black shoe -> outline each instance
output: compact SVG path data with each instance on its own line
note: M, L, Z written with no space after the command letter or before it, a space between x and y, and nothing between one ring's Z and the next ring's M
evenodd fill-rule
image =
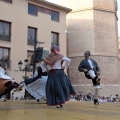
M98 99L94 99L94 105L99 105Z
M102 79L98 78L96 80L97 83L100 83L100 80Z
M5 102L8 100L4 99L4 103Z
M62 109L64 107L61 103L60 106Z
M58 108L63 108L64 107L61 103L60 105L55 106Z

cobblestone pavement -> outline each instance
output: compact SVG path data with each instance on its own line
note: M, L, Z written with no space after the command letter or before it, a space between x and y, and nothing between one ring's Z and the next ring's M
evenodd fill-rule
M21 100L22 101L18 100L14 101L0 102L0 120L120 120L120 104L110 103L102 103L99 105L94 105L93 102L87 102L73 101L69 101L65 104L64 108L58 108L48 107L45 102L39 103L33 100L25 100L27 101Z

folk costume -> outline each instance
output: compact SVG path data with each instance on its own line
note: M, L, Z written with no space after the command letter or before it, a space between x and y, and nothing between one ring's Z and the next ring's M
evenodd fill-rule
M5 74L5 71L1 66L0 64L0 97L6 94L12 90L13 89L18 87L20 85L13 80L11 79L13 78L11 78Z
M18 92L20 88L21 90L23 86L24 86L27 91L34 97L36 98L38 102L42 100L45 100L46 98L46 94L45 90L47 79L47 75L48 75L45 71L43 74L41 67L38 67L38 69L35 73L33 78L29 78L24 81L21 82L20 84L21 84L19 89L17 90Z
M88 79L92 79L93 86L95 87L94 103L95 104L99 104L98 101L98 92L100 88L100 80L99 75L100 69L96 61L90 58L89 59L90 53L90 51L87 51L83 54L85 55L85 59L81 61L79 67L78 66L78 71L83 72L84 72L86 78Z
M59 54L59 47L54 45L54 46L51 47L51 53L42 61L40 66L41 66L43 72L47 71L48 73L48 79L46 85L46 93L47 105L52 106L63 107L62 103L63 105L65 102L66 101L70 99L70 94L76 94L74 89L69 79L68 78L68 77L65 73L63 69L68 67L70 64L71 60L67 57L63 56L64 55ZM62 67L62 64L65 60L65 63Z

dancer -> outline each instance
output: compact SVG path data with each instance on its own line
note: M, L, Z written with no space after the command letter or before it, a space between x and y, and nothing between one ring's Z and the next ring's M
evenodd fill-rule
M1 96L1 100L5 102L6 100L7 102L6 95L2 95L4 96ZM4 66L3 68L5 72L3 73L8 76L8 74L6 68L8 67Z
M75 92L75 91L70 89L72 89L74 88L70 86L72 86L71 83L68 78L64 71L65 68L69 68L68 67L70 64L71 60L67 57L63 56L64 55L59 54L60 51L58 46L54 45L51 48L51 53L42 61L40 66L41 66L43 72L48 72L48 79L46 85L46 93L47 105L52 106L56 106L58 108L62 108L64 103L66 103L64 102L70 99L70 95L71 93L69 92L73 91L74 93L71 94L77 94ZM61 65L62 63L63 60L65 62L64 65Z
M11 78L5 74L5 70L1 67L1 63L0 65L0 97L8 93L9 92L13 89L18 87L20 85L16 82Z
M45 71L43 74L41 67L38 67L37 71L35 73L33 78L29 78L24 81L21 82L19 88L14 91L16 92L17 90L17 92L21 91L24 86L25 88L31 95L37 99L37 102L41 101L46 99L46 95L45 88L47 80L47 74Z
M96 61L90 58L90 51L89 50L84 53L85 59L81 61L79 66L78 69L80 72L84 72L85 73L85 77L89 79L92 79L93 86L95 87L94 102L95 105L99 105L98 99L98 95L100 87L100 80L101 80L99 76L100 76L100 69Z

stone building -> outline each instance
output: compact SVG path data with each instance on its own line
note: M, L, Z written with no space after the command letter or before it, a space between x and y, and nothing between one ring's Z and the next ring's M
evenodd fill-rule
M117 14L117 5L116 0L58 0L60 5L62 5L72 9L72 10L67 16L67 30L68 56L71 58L72 62L68 72L69 72L70 79L71 79L78 93L80 92L87 93L91 92L93 90L92 86L91 81L85 78L83 73L78 72L78 66L80 62L84 57L84 51L89 50L91 51L91 58L94 58L98 63L101 69L101 87L102 87L101 91L101 95L103 95L107 96L113 94L120 94L120 66L119 51L118 32L117 23L118 19Z
M119 38L119 57L120 55L120 36Z

